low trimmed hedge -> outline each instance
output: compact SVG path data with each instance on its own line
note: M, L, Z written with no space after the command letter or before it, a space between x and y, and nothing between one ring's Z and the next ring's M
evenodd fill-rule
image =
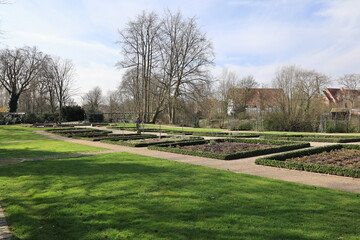
M302 141L323 142L343 143L356 142L360 142L360 137L354 136L346 136L340 135L342 136L330 135L329 136L323 135L308 135L310 136L304 135L261 135L260 138L265 139L285 140L296 141Z
M159 136L152 134L136 134L138 135L126 136L119 136L113 137L110 135L105 139L100 140L100 141L104 140L111 141L121 141L134 140L141 139L152 138L156 138Z
M76 128L70 128L72 129L67 128L69 129L52 129L46 130L52 133L67 137L72 138L91 138L105 136L113 132L109 131L96 129Z
M109 143L114 144L127 146L134 147L146 147L154 145L167 144L176 144L186 142L192 142L195 140L193 139L186 139L180 140L180 139L178 140L172 140L161 142L149 142L137 143L125 141L114 141L102 140L101 142ZM130 141L134 139L129 140Z
M276 155L269 157L264 158L260 158L255 161L256 164L261 165L297 170L313 172L329 174L358 178L360 177L360 170L336 166L332 166L315 164L303 163L287 162L286 159L294 158L298 157L307 156L324 152L329 152L332 150L345 148L350 149L356 149L360 150L360 146L356 145L344 145L338 144L336 145L332 145L302 150L286 153Z
M310 143L301 143L278 141L266 140L244 139L218 139L214 140L207 140L193 141L181 143L171 144L161 144L154 146L147 147L150 149L164 151L183 154L200 156L204 157L221 159L225 160L229 160L256 156L263 155L280 152L293 150L303 148L310 147ZM219 154L199 151L195 151L184 149L179 149L175 146L197 145L202 144L207 144L212 141L221 142L229 141L227 142L238 142L260 144L264 144L279 145L278 147L274 147L238 152L231 154Z
M79 133L96 132L104 132L111 133L111 131L102 130L96 129L79 128L75 128L71 129L64 129L66 130L60 129L52 129L46 130L55 134L74 134Z
M81 133L75 133L61 134L59 135L65 136L71 138L91 138L104 136L108 136L109 133L107 132L83 132Z
M142 136L139 134L136 133L132 134L111 134L95 138L92 139L92 141L98 141L111 139L119 137L132 138L130 137Z

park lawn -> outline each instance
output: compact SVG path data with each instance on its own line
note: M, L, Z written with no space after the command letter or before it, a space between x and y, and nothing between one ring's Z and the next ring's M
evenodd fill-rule
M95 147L73 143L66 142L57 140L39 140L37 141L14 142L6 143L1 143L0 148L0 158L19 158L34 157L64 154L83 152L97 151L106 150L103 148Z
M0 125L0 142L18 141L31 140L48 139L48 138L42 135L36 133L24 127L16 126L6 126L2 125L1 127Z
M15 238L24 240L33 239L74 239L78 240L101 239L194 239L200 240L217 239L348 239L359 239L360 231L358 225L360 217L360 194L355 194L252 176L126 153L112 153L99 155L30 162L0 167L0 201L5 210L6 217Z

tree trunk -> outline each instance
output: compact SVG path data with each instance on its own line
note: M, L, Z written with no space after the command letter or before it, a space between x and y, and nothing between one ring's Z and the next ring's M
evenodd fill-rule
M16 112L18 107L18 101L20 94L13 93L10 95L9 106L9 112Z

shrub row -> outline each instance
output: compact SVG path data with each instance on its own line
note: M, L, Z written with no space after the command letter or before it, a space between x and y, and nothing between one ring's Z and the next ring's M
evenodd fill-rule
M76 128L58 128L56 129L50 129L46 131L48 131L62 136L71 137L90 138L103 136L107 136L112 131L107 131L96 129Z
M224 137L237 137L244 138L257 137L261 136L259 134L247 133L237 133L235 134L227 132L197 132L182 130L172 130L164 129L146 128L142 129L141 127L140 131L143 132L159 132L171 134L191 135L202 136ZM132 131L137 131L137 129L133 127L108 127L111 129L123 130Z
M182 140L172 140L160 142L148 142L138 143L123 141L114 141L102 140L102 142L104 142L108 143L121 145L133 147L145 147L154 145L165 144L175 144L187 142L194 141L193 139L189 140L190 139L186 139Z
M109 134L106 132L78 132L76 133L71 133L63 134L59 134L70 138L91 138L103 136L107 136Z
M105 139L100 139L100 141L104 140L111 141L123 141L132 140L143 139L152 138L156 138L159 136L152 134L137 134L139 135L125 136L121 136L113 137L110 135Z
M98 141L111 139L119 137L122 138L120 137L128 138L132 137L141 136L140 134L135 133L133 134L111 134L103 136L97 138L93 138L92 141Z
M355 137L335 136L318 136L314 135L310 136L298 135L262 135L261 138L266 139L288 140L293 141L305 141L322 142L326 142L343 143L354 142L358 142L360 141L360 137Z
M360 146L354 145L342 145L338 144L336 145L331 145L327 146L308 149L281 154L265 158L260 158L255 161L256 164L276 167L283 168L321 173L352 177L356 178L360 178L360 170L358 169L345 168L345 167L332 166L315 164L303 163L287 162L286 159L298 157L307 156L314 154L325 152L328 152L332 150L344 148L352 149L356 149L360 150Z
M70 133L77 133L94 132L104 132L111 133L111 131L107 131L103 130L88 128L66 128L64 129L59 128L55 129L52 129L46 130L53 133L65 134Z
M217 139L216 142L226 142L224 141L233 142L239 142L259 144L266 144L279 145L281 146L246 151L229 154L219 154L199 151L195 151L184 149L179 149L175 146L197 145L202 144L207 144L215 140L208 140L188 142L173 144L162 144L154 146L150 146L149 149L159 150L190 155L194 155L198 156L228 160L257 156L286 151L298 149L303 148L310 147L310 143L279 142L281 141L254 140L246 139Z

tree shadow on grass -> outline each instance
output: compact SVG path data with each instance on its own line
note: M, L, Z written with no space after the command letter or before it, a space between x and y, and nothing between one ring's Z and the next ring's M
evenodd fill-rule
M44 150L35 150L31 148L27 149L1 149L1 146L0 149L0 163L2 159L23 158L23 159L30 158L38 158L50 156L72 154L81 153L81 151L77 152L73 150L67 151L66 150L62 151L56 150L58 151Z
M234 178L234 174L183 164L143 157L129 159L123 154L106 154L102 155L24 163L0 168L0 178L6 180L0 188L10 225L15 229L15 239L20 236L24 239L205 239L318 239L321 233L327 236L342 236L338 229L328 226L330 219L339 217L339 213L332 214L331 205L337 203L335 193L333 202L324 201L314 205L308 203L322 201L321 193L313 197L314 193L310 188L293 188L294 185L252 177L241 176ZM358 220L359 214L355 212L333 221L347 225L346 229L351 236L360 232L351 223L351 217ZM19 186L15 189L5 185L13 183ZM321 204L325 206L323 210L317 210Z

